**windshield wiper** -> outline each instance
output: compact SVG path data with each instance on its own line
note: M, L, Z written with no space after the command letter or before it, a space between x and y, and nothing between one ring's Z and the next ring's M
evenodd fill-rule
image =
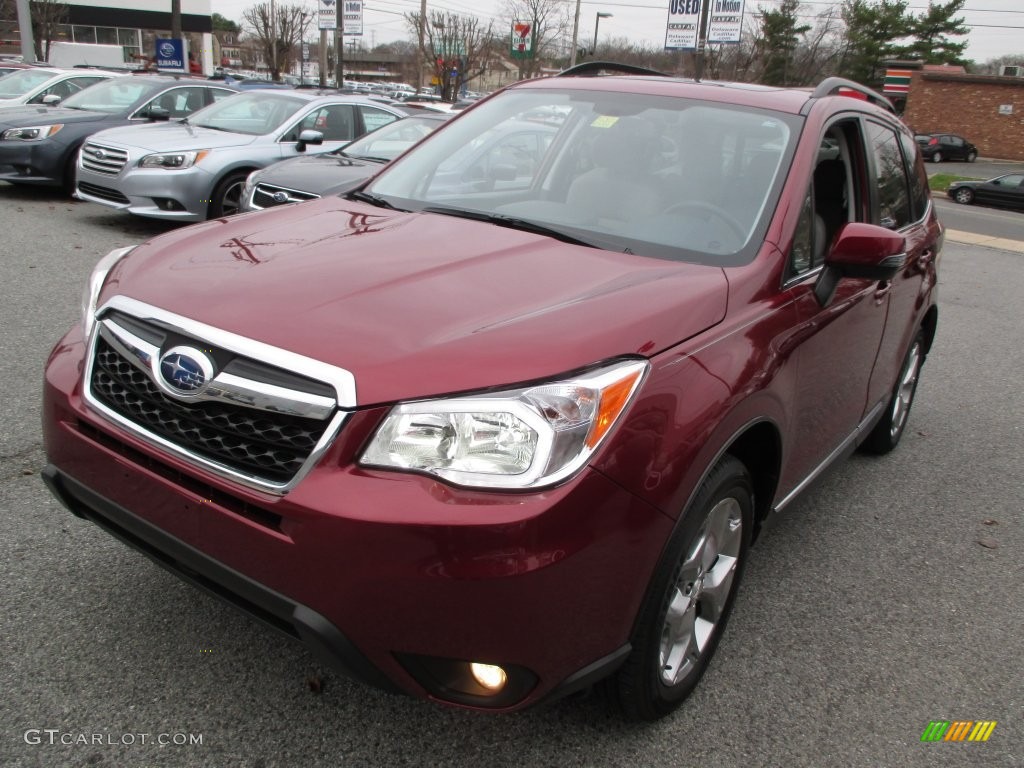
M429 206L422 209L422 212L435 213L490 223L500 226L550 237L567 243L595 248L599 246L558 229L529 220L498 214L475 211L464 209L439 206Z
M365 202L378 207L401 211L405 209L398 208L382 197L378 195L358 190L346 194L347 198L363 202Z

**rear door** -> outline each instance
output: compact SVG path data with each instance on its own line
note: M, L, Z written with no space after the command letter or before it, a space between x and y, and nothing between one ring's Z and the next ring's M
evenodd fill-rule
M939 227L934 217L925 169L912 136L891 123L869 119L865 121L870 156L877 182L873 189L872 222L893 230L905 237L905 259L903 268L890 280L876 284L876 301L887 293L889 305L885 329L868 392L867 408L888 399L908 348L920 322L920 307L926 305L918 300L934 285Z

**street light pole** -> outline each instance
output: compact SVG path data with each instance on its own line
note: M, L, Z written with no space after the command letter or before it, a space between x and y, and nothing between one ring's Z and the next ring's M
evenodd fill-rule
M271 30L271 80L277 80L277 73L277 21L275 0L270 0Z
M592 56L596 59L596 50L598 38L599 23L602 18L609 18L613 16L613 13L603 12L597 12L596 14L594 40L592 52Z

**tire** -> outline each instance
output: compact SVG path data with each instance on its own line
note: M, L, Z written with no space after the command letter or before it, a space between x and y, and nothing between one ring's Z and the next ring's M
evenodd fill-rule
M955 191L953 195L953 199L960 204L971 204L974 199L974 194L972 190L968 188L963 188Z
M248 175L246 172L236 172L227 175L218 183L214 189L208 209L208 219L219 218L236 214L240 212L241 196L245 181Z
M71 153L70 157L65 163L63 176L61 180L61 190L70 197L74 194L76 187L78 148L75 148Z
M629 719L653 721L671 713L693 690L704 673L725 628L744 569L753 523L753 490L749 473L740 461L727 454L711 470L667 546L644 599L631 639L632 652L610 683L611 691Z
M930 157L931 162L938 163L942 161L943 157L941 152L936 152Z
M920 374L925 358L923 333L919 331L912 342L902 365L891 397L887 405L885 414L869 435L861 446L866 452L880 455L888 453L897 446L905 430Z
M972 150L967 153L966 160L969 163L974 163L977 158L977 152Z

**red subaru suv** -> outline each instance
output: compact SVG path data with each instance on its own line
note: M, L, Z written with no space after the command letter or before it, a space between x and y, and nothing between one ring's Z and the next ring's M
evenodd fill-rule
M916 141L878 95L834 78L809 91L693 81L586 65L556 77L522 82L476 104L353 192L184 228L102 258L85 292L82 318L53 349L45 373L46 482L62 503L180 576L297 639L340 670L371 685L478 710L511 711L603 682L631 717L653 719L670 712L695 687L722 636L751 545L761 528L832 463L857 447L883 454L899 442L936 326L936 268L942 239Z

